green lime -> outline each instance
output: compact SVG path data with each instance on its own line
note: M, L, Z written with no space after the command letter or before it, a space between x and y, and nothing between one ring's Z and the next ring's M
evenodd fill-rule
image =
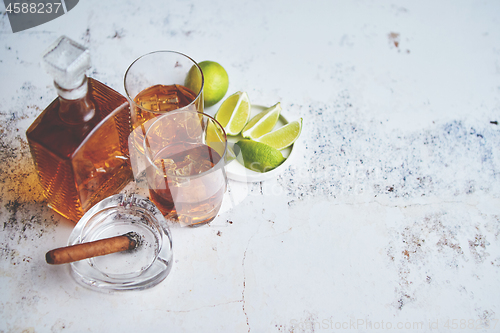
M242 137L250 139L256 139L269 132L273 129L276 124L280 114L281 110L281 106L279 102L271 107L265 110L258 114L249 121L242 131Z
M237 92L226 99L221 105L215 116L215 118L223 127L228 135L234 136L239 134L248 121L250 115L251 105L248 96L245 92Z
M221 156L223 156L225 147L227 149L225 158L227 162L231 161L236 158L235 154L231 146L227 145L226 136L222 130L212 119L207 122L207 127L205 139L205 144L209 146L217 152Z
M298 119L289 123L274 131L269 133L262 136L257 139L258 142L264 143L278 150L281 150L293 144L297 140L300 135L302 126L302 118Z
M251 170L263 173L271 170L279 166L285 159L281 153L281 152L270 146L256 141L244 139L237 142L236 144L240 150L238 157L241 155L245 167Z
M225 95L228 89L229 81L227 72L219 63L212 61L203 61L198 64L203 72L204 80L204 106L209 107L219 102ZM194 65L188 73L185 82L185 86L195 92L199 92L201 85L201 77L197 69Z

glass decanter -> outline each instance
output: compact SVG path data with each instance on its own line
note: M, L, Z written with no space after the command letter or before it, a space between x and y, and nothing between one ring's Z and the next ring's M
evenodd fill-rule
M131 131L130 109L127 99L114 90L94 79L87 77L85 73L90 67L90 52L84 47L62 35L44 54L43 63L46 69L54 78L54 84L59 95L38 117L26 132L31 152L49 207L70 220L77 222L87 210L103 199L120 191L132 178L128 147L128 136Z

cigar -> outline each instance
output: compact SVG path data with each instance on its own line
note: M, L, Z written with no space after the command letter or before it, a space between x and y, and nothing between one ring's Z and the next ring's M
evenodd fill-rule
M140 236L134 232L129 232L129 233L122 235L90 242L55 249L46 253L46 262L53 265L68 263L103 255L135 249L140 244Z

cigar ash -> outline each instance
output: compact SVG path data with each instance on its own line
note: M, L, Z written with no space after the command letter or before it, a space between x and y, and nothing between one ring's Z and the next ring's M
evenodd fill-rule
M121 252L126 253L132 253L138 251L138 249L142 247L143 246L147 245L147 243L141 235L136 232L132 232L134 231L130 232L123 235L127 236L131 241L135 242L135 246L132 248Z

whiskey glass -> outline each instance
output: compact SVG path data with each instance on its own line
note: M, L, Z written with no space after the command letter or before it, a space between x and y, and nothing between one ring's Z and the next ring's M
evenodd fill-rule
M203 112L204 103L203 96L204 77L201 69L195 61L186 55L173 51L156 51L144 55L135 60L128 68L124 77L124 85L126 94L131 106L131 112L132 132L129 137L129 148L133 172L137 182L145 167L143 156L143 141L146 131L153 122L155 118L173 110L177 110ZM188 73L199 85L190 89L186 87L185 83Z
M147 131L143 143L143 148L145 152L147 182L151 199L167 219L179 222L181 226L197 226L213 221L220 209L226 188L227 180L225 170L227 147L227 139L223 127L213 118L206 114L190 111L172 111L156 119Z

